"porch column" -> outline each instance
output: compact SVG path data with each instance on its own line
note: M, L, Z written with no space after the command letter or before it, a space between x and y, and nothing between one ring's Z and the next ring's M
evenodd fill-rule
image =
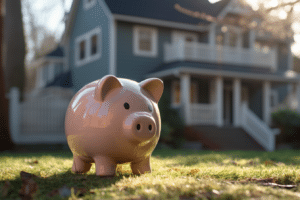
M294 86L293 91L294 95L293 93L293 99L295 99L291 102L295 102L295 108L299 113L300 111L300 83L295 83Z
M188 74L182 74L180 77L180 82L181 104L183 111L185 123L186 125L190 125L190 105L190 85L191 80L190 79L190 75Z
M241 80L239 79L235 79L233 83L233 122L234 126L239 126L240 124L240 117L241 99Z
M223 78L219 76L219 77L216 78L216 106L217 120L216 122L218 126L223 126Z
M270 124L271 120L271 111L270 107L271 103L271 85L269 81L265 81L263 84L263 121L268 125Z

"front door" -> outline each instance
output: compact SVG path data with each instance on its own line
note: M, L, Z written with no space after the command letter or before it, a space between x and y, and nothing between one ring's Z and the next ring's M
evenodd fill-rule
M232 88L230 87L224 87L224 93L223 109L224 121L224 125L231 125L233 122L233 111L232 113L233 107L233 97Z

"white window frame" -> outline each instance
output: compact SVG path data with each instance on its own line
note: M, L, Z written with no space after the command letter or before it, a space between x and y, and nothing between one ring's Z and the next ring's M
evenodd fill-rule
M179 97L179 103L176 103L175 100L176 99L175 94L175 90L176 86L179 86L180 89L180 81L178 80L173 80L171 84L171 105L174 109L175 108L179 107L181 102L180 101L181 99L180 98L182 97ZM179 95L181 96L181 94ZM181 93L181 90L180 91Z
M55 64L52 62L50 62L48 68L48 78L47 83L49 83L53 81L54 79L54 72Z
M243 39L242 30L240 27L238 27L227 25L223 25L219 27L217 27L223 34L224 38L223 37L224 42L223 46L231 47L230 45L229 34L230 34L229 31L231 31L237 34L237 43L235 47L232 47L233 48L242 48ZM219 35L220 34L215 34L215 42L217 45L217 38ZM224 27L227 29L224 33L222 30L223 26Z
M100 59L101 58L102 50L102 34L101 29L100 27L96 27L96 28L80 36L75 39L75 66L78 67L82 66L89 63L93 62ZM96 35L95 34L99 37L97 39L98 45L97 53L93 55L91 55L91 45L92 47L91 40L92 36ZM85 58L81 60L80 59L80 46L79 46L82 41L85 41Z
M271 103L274 102L274 105L270 104L273 106L271 107L276 107L279 103L279 95L277 90L276 89L272 89L271 92Z
M134 26L133 31L133 51L134 55L139 56L152 57L156 57L158 53L158 32L156 28L144 26ZM151 33L151 51L147 51L141 50L139 48L139 31L144 29L145 31L145 29Z
M171 105L173 108L177 108L181 105L181 94L180 81L178 80L173 80L171 84ZM196 93L192 94L192 93L189 94L191 95L190 98L191 101L191 96L194 95L194 96L196 103L190 102L192 104L198 104L197 101L198 103L199 98L198 100L198 93L199 89L198 85L196 81L192 81L191 83L190 89L191 91L192 87L194 87L196 91ZM176 86L179 86L180 90L180 95L179 100L180 102L178 103L175 102L176 97L175 96L175 90Z
M84 0L84 10L86 11L95 6L97 1L98 0L92 0L90 3L88 0Z

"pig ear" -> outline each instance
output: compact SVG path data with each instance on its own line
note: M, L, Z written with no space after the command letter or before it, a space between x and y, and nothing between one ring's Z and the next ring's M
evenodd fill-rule
M106 75L108 76L104 76L101 80L99 80L96 86L95 93L95 97L94 95L95 100L102 102L103 102L108 93L109 93L114 89L118 88L122 88L122 86L120 82L115 76L111 75Z
M149 78L151 79L147 79L139 83L140 87L142 88L149 93L155 102L158 103L162 95L164 87L163 82L163 81L157 78Z

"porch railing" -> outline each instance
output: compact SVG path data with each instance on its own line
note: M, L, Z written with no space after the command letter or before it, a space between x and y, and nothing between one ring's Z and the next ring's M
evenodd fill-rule
M213 104L191 104L190 107L190 123L191 125L198 124L212 125L216 124L216 114L215 105Z
M272 151L275 150L275 135L271 129L260 119L249 109L245 103L243 103L242 106L241 113L242 121L241 125L247 132L249 134L261 145L268 151Z
M227 46L215 45L217 46L212 46L208 44L192 42L185 42L181 40L171 44L165 44L165 54L164 61L169 62L182 60L191 61L199 61L217 63L230 64L234 64L248 66L259 67L263 67L272 69L276 69L277 63L277 55L275 50L271 50L268 52L259 52L252 49L239 48L235 48Z

